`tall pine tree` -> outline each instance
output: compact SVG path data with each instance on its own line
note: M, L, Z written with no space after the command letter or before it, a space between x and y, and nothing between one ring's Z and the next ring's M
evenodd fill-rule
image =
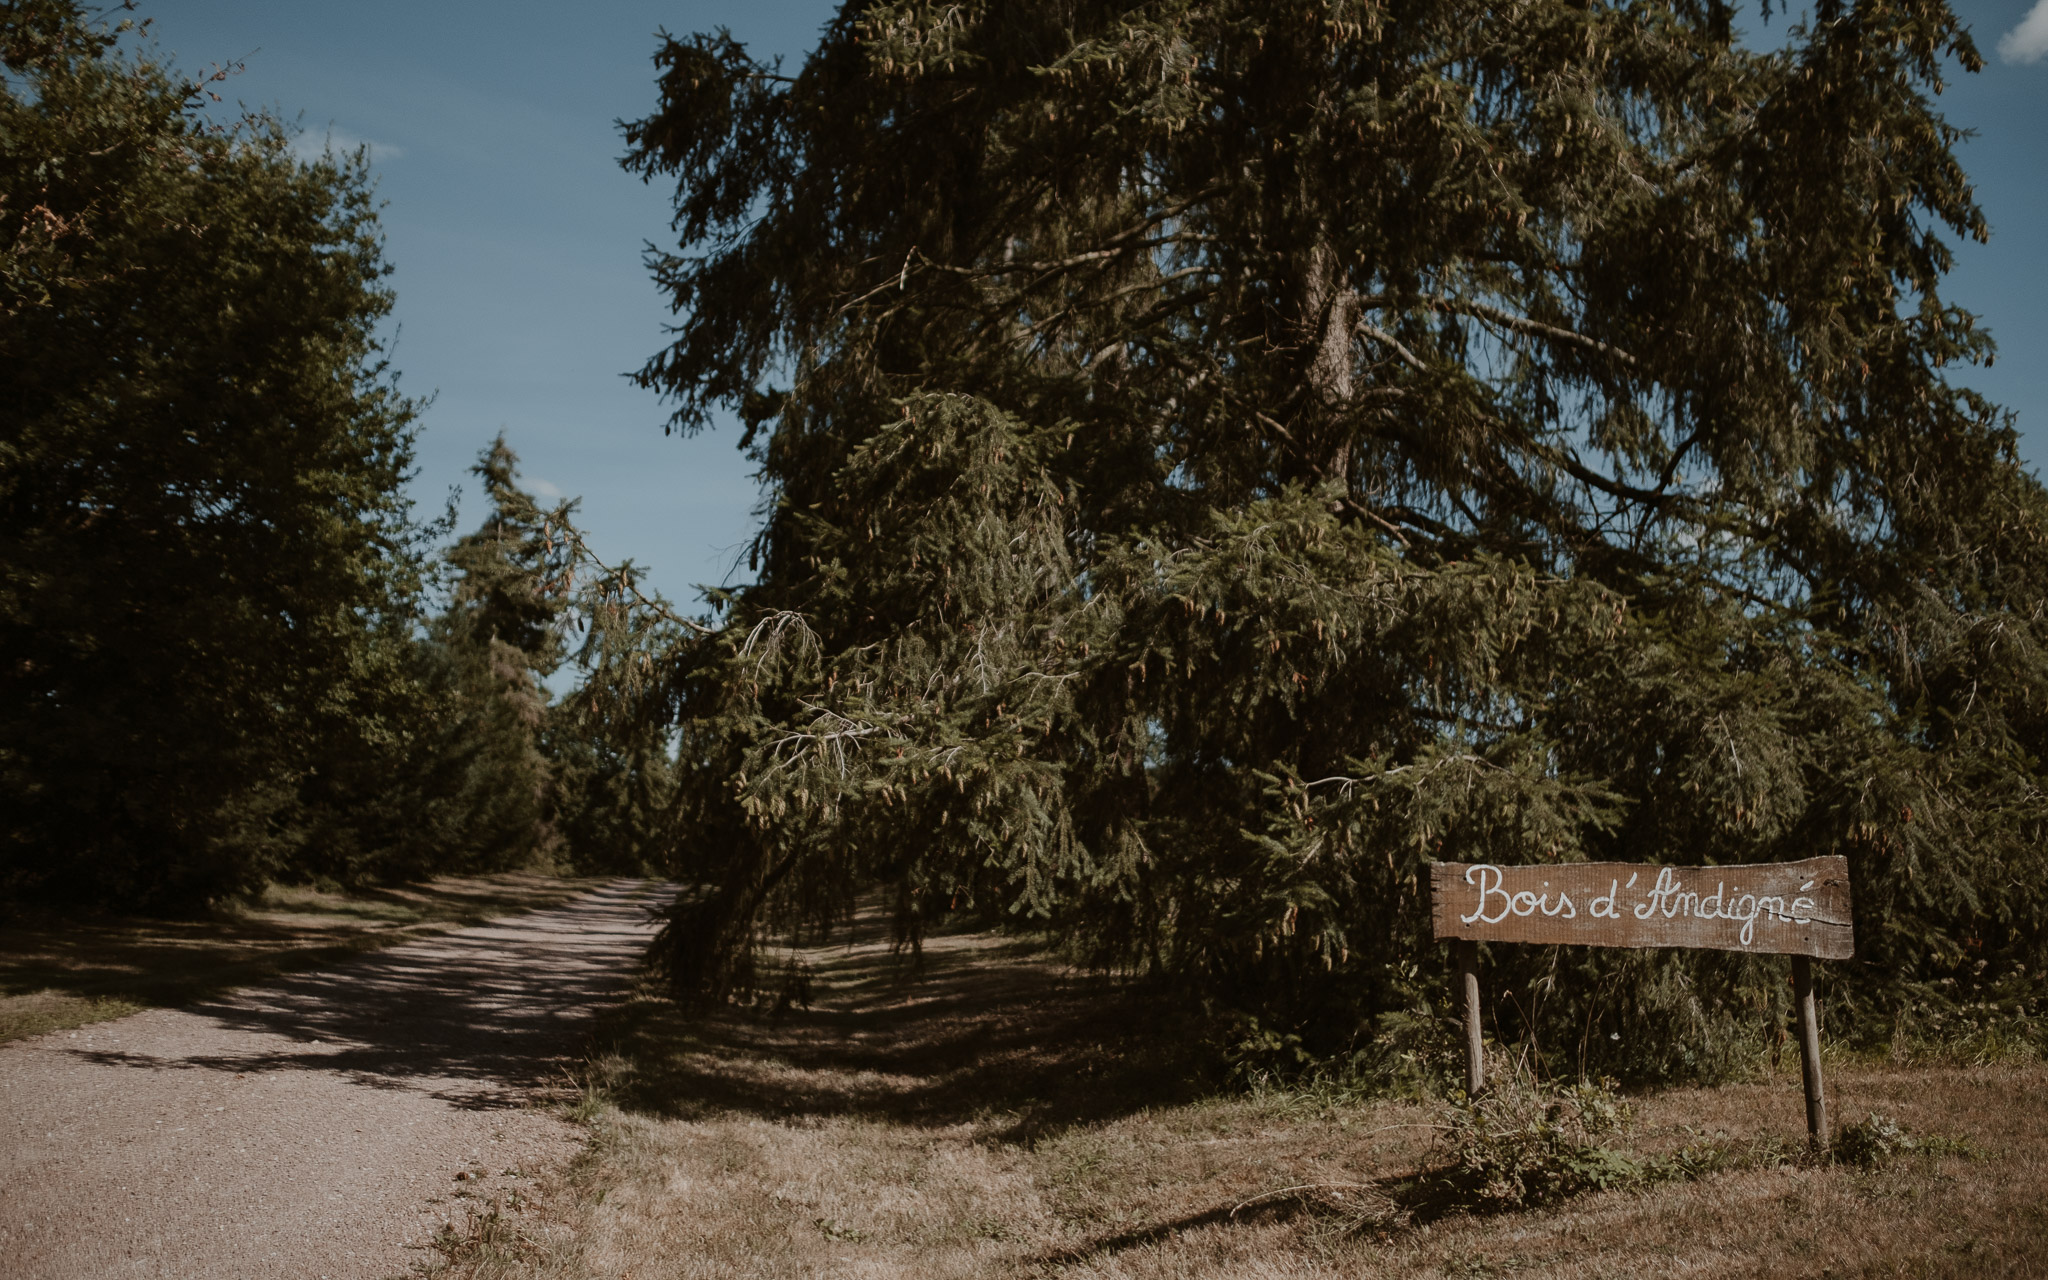
M680 874L710 887L682 903L662 950L680 991L717 995L744 984L764 926L839 913L864 884L894 884L907 935L934 909L966 902L1042 918L1100 961L1171 974L1338 1048L1370 1014L1408 1000L1428 951L1425 866L1431 859L1736 862L1846 853L1854 876L1860 953L1843 1009L1892 1016L1965 961L2042 965L2047 506L2001 413L1947 373L1991 355L1990 339L1940 292L1953 237L1986 234L1933 96L1947 60L1975 69L1972 42L1942 0L1827 3L1773 49L1745 43L1718 1L1256 0L900 2L847 5L793 78L719 33L663 44L658 109L627 128L629 168L676 182L676 249L651 264L683 323L639 378L672 397L685 434L736 408L772 503L755 547L758 583L719 599L717 624L668 650L649 714L673 719L681 741ZM1741 957L1521 951L1498 959L1546 995L1525 1028L1671 1072L1771 974Z

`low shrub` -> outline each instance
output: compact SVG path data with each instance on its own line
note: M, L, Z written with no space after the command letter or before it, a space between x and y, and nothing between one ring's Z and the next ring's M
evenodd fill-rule
M1639 1185L1656 1176L1650 1163L1609 1146L1605 1140L1625 1132L1633 1116L1627 1102L1615 1093L1613 1080L1561 1087L1515 1077L1475 1098L1459 1095L1444 1106L1444 1145L1448 1160L1418 1177L1408 1201L1441 1212L1501 1213L1540 1207L1589 1192Z
M1828 1154L1837 1163L1876 1169L1885 1167L1904 1157L1919 1156L1931 1159L1946 1156L1970 1156L1975 1151L1967 1139L1949 1135L1914 1136L1890 1116L1872 1112L1862 1120L1841 1129L1836 1135Z

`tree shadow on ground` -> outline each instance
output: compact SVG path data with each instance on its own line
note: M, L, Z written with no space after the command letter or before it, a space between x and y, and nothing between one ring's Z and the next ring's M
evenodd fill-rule
M171 919L44 910L19 911L0 922L0 999L45 991L85 999L117 999L144 1005L182 1005L283 973L336 964L357 955L436 931L556 904L603 882L511 873L359 890L346 894L279 887L248 908L224 910L201 919Z
M944 932L926 939L920 958L897 952L886 912L872 905L862 909L836 943L796 949L791 958L809 990L808 1007L796 1002L763 1008L692 1009L644 995L607 1018L597 1044L612 1095L629 1110L670 1118L695 1118L729 1111L777 1119L864 1117L932 1128L974 1123L995 1140L1026 1143L1064 1128L1189 1099L1205 1091L1197 1020L1149 984L1075 972L1029 941L987 932Z
M1247 1225L1304 1218L1318 1222L1325 1237L1356 1236L1386 1242L1406 1233L1457 1217L1509 1216L1501 1212L1476 1213L1468 1200L1447 1189L1431 1170L1417 1168L1361 1182L1327 1183L1283 1188L1244 1200L1231 1201L1032 1255L1031 1266L1057 1273L1127 1251L1153 1245L1191 1231L1220 1224Z
M245 1074L290 1069L333 1070L371 1087L414 1090L470 1109L526 1105L573 1087L567 1067L585 1040L592 1015L625 987L653 930L650 908L666 903L659 886L621 880L551 910L364 955L331 967L273 977L271 982L187 1005L187 1012L217 1027L260 1034L232 1053L209 1048L180 1049L175 1040L147 1054L109 1044L72 1050L89 1061L154 1070L194 1070Z

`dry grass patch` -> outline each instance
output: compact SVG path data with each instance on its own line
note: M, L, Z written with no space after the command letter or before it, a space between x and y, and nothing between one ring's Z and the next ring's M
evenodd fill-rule
M1180 1035L1137 991L1084 982L1015 944L971 934L933 940L921 976L890 950L878 921L866 921L849 945L806 951L813 1007L687 1016L661 999L639 999L613 1024L611 1049L593 1064L592 1151L548 1200L561 1208L457 1252L456 1275L617 1280L866 1277L960 1280L1014 1276L1235 1278L2048 1275L2048 1072L2038 1065L1927 1068L1834 1064L1833 1103L1843 1121L1883 1111L1912 1131L1966 1141L1871 1169L1785 1159L1804 1133L1796 1076L1636 1098L1634 1123L1616 1143L1647 1164L1689 1148L1730 1152L1722 1173L1583 1196L1547 1210L1489 1216L1409 1214L1403 1227L1379 1213L1415 1173L1445 1161L1441 1106L1293 1093L1216 1096L1193 1086Z
M18 914L0 923L0 1042L114 1018L151 1006L180 1005L285 972L323 967L365 951L522 911L553 905L604 883L525 873L444 878L422 884L342 894L301 887L272 887L259 902L196 921L72 915L51 911Z

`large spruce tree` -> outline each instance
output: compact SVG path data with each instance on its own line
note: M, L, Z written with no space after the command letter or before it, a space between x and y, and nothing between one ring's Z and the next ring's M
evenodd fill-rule
M2047 507L1999 410L1949 378L1993 348L1941 289L1951 238L1986 234L1934 96L1947 66L1977 67L1971 40L1942 0L1822 3L1810 23L1746 38L1718 1L1192 0L920 3L847 4L793 78L717 33L662 44L657 110L627 128L629 168L676 182L677 249L652 263L682 320L640 379L671 396L685 434L736 408L772 503L756 544L758 583L721 598L715 626L669 652L653 706L680 729L684 876L710 887L682 904L662 951L682 991L718 994L744 984L763 923L834 916L864 884L895 885L905 930L965 902L1041 918L1102 963L1149 967L1298 1028L1328 1050L1432 982L1423 868L1431 859L1745 861L1846 853L1853 869L1860 947L1839 1007L1898 1016L1964 963L2042 964ZM1753 961L1522 949L1504 1028L1643 1072L1679 1070L1770 976Z

